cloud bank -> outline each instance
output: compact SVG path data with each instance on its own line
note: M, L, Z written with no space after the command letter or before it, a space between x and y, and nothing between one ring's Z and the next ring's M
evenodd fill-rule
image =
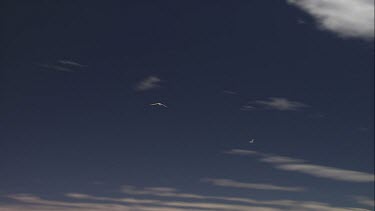
M259 200L248 198L213 196L209 196L186 193L180 193L177 189L166 187L153 187L139 188L130 186L125 187L132 187L133 192L127 192L124 197L97 196L80 193L67 193L61 196L59 200L53 199L46 199L36 195L30 194L15 194L4 196L12 202L0 203L0 210L3 211L95 211L112 210L110 211L214 211L286 211L371 211L367 209L348 207L339 207L326 203L311 201L281 200ZM193 195L195 198L188 198ZM168 193L170 195L162 195Z
M342 37L349 37L367 39L374 39L374 0L288 0L289 4L297 6L314 17L320 28L333 32Z

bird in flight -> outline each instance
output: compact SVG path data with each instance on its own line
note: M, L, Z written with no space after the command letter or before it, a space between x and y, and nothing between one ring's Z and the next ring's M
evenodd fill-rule
M255 139L251 139L253 140L249 141L249 143L254 143Z
M167 108L168 108L165 104L158 102L156 103L149 104L152 106L161 106Z

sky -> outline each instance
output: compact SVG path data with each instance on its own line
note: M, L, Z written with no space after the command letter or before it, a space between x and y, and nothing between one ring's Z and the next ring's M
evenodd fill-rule
M374 0L264 0L260 1L196 0L144 0L18 1L4 0L0 9L0 211L264 211L371 211L374 207Z

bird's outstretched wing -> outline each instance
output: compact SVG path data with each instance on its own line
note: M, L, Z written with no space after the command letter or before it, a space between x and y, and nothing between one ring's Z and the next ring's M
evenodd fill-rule
M161 106L167 108L169 107L164 104L159 102L157 103L153 103L149 105L154 106Z

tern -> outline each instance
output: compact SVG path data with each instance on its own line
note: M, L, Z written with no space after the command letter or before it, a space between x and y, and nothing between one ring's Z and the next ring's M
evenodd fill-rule
M251 139L253 140L249 141L249 143L254 143L255 139Z
M156 103L149 104L152 106L161 106L167 108L168 108L165 104L158 102Z

